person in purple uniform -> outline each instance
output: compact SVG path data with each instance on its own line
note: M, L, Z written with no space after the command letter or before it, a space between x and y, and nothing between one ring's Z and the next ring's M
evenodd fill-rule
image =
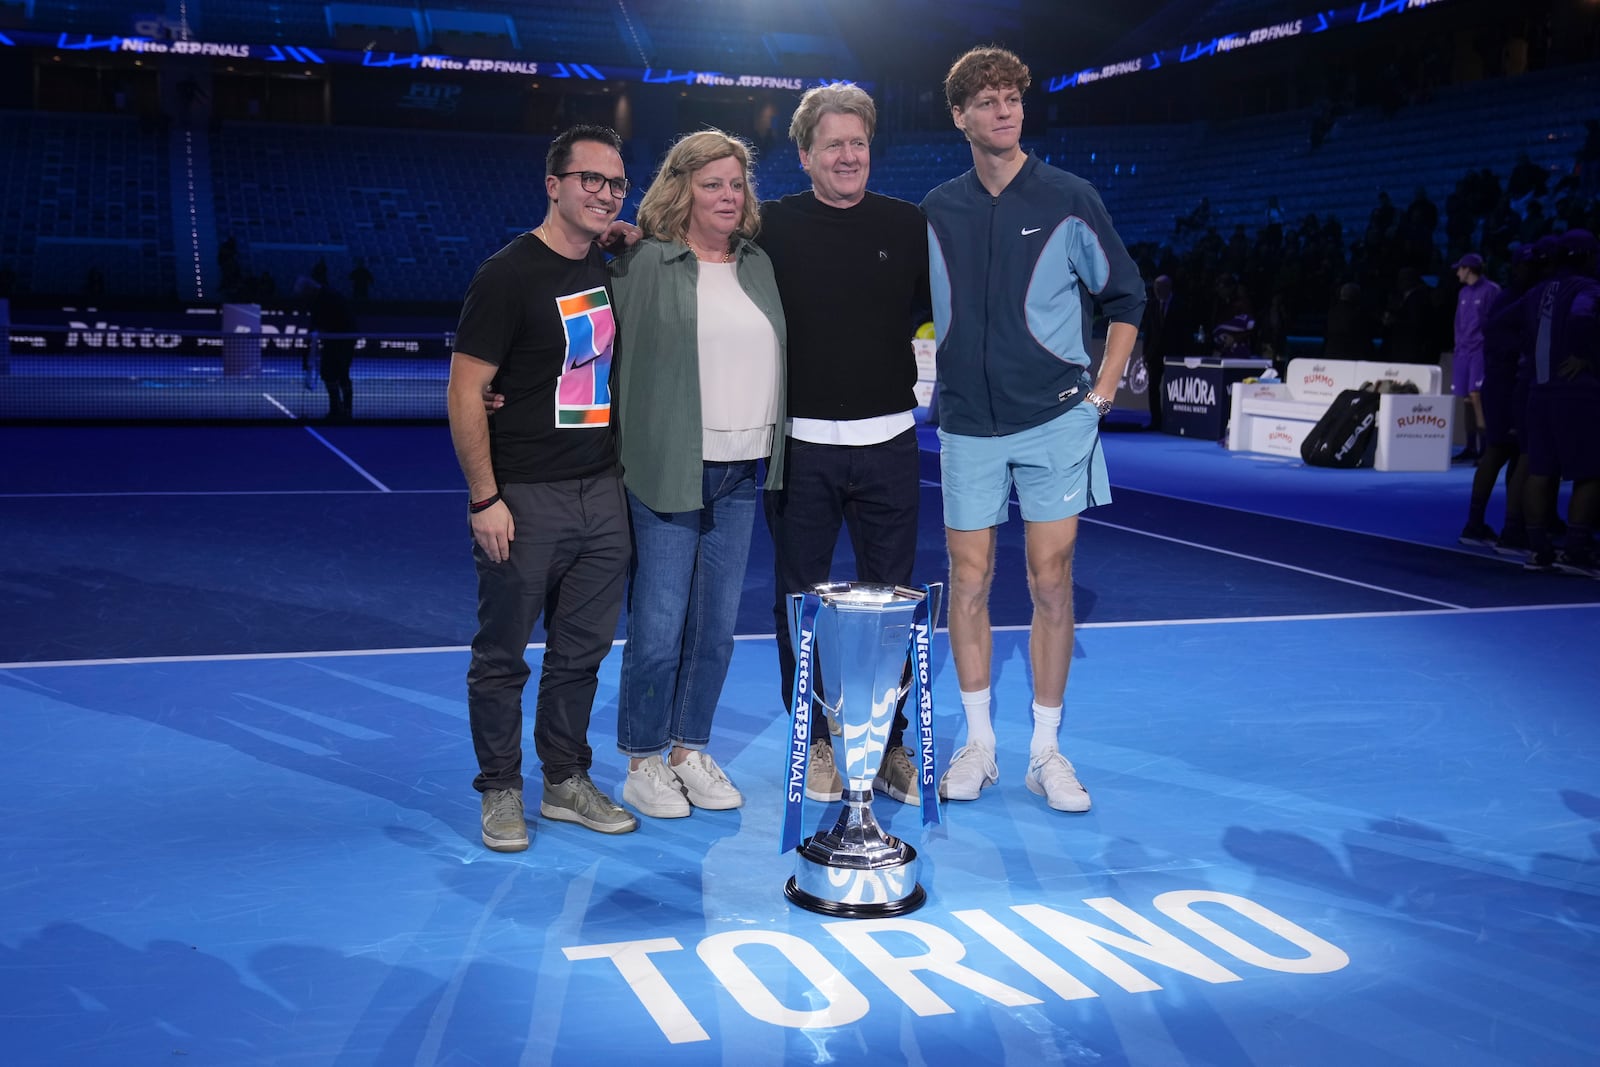
M1469 503L1468 519L1459 538L1461 544L1491 548L1506 554L1523 554L1528 550L1522 497L1526 479L1526 463L1522 461L1521 437L1524 419L1514 416L1521 337L1517 329L1492 329L1488 324L1519 299L1538 280L1532 245L1521 245L1513 253L1509 284L1498 291L1483 320L1483 373L1479 393L1482 416L1483 451L1475 471ZM1505 518L1499 535L1486 521L1487 509L1502 469L1506 472Z
M1600 516L1600 284L1594 276L1600 244L1591 232L1575 228L1559 238L1559 263L1551 279L1540 289L1530 321L1532 328L1532 373L1528 402L1529 478L1527 496L1533 552L1525 566L1532 571L1554 569L1600 578L1593 535ZM1564 547L1558 551L1549 536L1548 506L1562 478L1573 482Z
M1468 252L1453 265L1460 285L1454 324L1453 392L1456 396L1467 400L1472 419L1466 447L1454 458L1453 462L1476 462L1483 452L1482 431L1484 420L1481 397L1484 374L1483 326L1489 310L1499 293L1501 287L1484 277L1484 261L1480 255Z

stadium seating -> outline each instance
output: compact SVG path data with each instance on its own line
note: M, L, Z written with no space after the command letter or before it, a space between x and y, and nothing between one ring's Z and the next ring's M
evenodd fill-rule
M1260 226L1268 198L1276 196L1287 219L1335 216L1350 241L1360 237L1380 187L1402 208L1420 184L1439 205L1467 169L1489 167L1504 177L1522 152L1554 174L1569 172L1592 100L1600 98L1600 68L1588 65L1448 88L1391 116L1363 109L1344 117L1315 152L1308 143L1309 114L1298 112L1215 123L1071 127L1028 142L1028 149L1096 184L1126 242L1174 240L1174 221L1208 196L1218 232ZM546 141L522 136L229 122L208 138L216 231L202 234L202 260L211 264L217 242L234 235L247 272L270 271L281 293L320 256L339 280L358 256L367 259L378 279L374 299L434 299L463 290L474 264L517 231L536 223L545 210L537 177ZM17 275L16 293L79 293L89 264L100 264L108 293L135 296L173 293L172 157L180 147L129 117L0 112L0 195L4 195L0 263ZM969 150L955 130L910 134L883 128L873 148L873 189L913 201L970 166ZM758 190L771 198L809 187L786 140L776 139L758 162Z
M381 300L450 299L463 292L478 262L517 233L536 225L546 209L541 177L547 140L485 134L357 129L257 124L226 124L212 148L218 237L235 236L246 272L270 272L282 293L321 257L339 286L357 258L364 258L375 276L373 297Z
M1370 107L1343 117L1317 150L1309 144L1311 112L1301 111L1207 124L1160 127L1080 127L1065 131L1061 151L1067 167L1096 182L1126 241L1171 241L1174 219L1191 211L1202 195L1210 200L1214 228L1226 236L1237 224L1252 230L1261 225L1268 197L1277 196L1285 216L1293 221L1309 213L1338 218L1349 240L1361 236L1380 189L1387 189L1401 209L1420 185L1440 204L1466 170L1487 167L1504 176L1521 153L1552 173L1566 173L1583 138L1583 119L1592 116L1591 101L1600 96L1600 69L1591 66L1553 70L1437 90L1431 100L1410 105L1389 117Z
M105 293L164 298L173 293L173 244L168 145L161 135L147 132L136 118L117 116L0 112L0 265L8 266L18 277L18 293L85 294L90 269L98 270Z

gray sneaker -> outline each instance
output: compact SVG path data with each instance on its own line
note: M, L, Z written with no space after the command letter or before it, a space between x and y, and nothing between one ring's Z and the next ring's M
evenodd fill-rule
M546 781L539 813L549 819L577 823L600 833L616 834L634 831L638 825L637 819L598 789L586 773L578 773L555 785Z
M805 791L805 797L811 801L826 802L839 801L842 797L842 782L835 763L832 744L825 740L811 741Z
M919 782L913 755L908 747L901 745L890 748L884 758L873 784L874 790L902 803L913 804L920 802Z
M525 850L530 847L521 789L490 789L483 792L481 803L482 840L486 846L495 851L510 852Z

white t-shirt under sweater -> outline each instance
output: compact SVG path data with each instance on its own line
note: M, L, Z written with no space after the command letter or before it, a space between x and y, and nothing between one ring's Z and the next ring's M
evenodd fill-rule
M736 263L700 263L696 289L700 387L703 431L703 460L724 462L769 457L777 418L778 388L778 342L772 324L739 285Z

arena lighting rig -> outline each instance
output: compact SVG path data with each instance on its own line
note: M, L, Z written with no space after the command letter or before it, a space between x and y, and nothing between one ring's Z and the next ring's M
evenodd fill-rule
M1218 36L1071 73L1052 76L1046 80L1046 90L1052 93L1117 77L1156 70L1168 65L1189 63L1281 40L1321 33L1333 29L1369 24L1389 17L1436 6L1446 0L1365 0L1360 4L1281 21L1271 25Z

